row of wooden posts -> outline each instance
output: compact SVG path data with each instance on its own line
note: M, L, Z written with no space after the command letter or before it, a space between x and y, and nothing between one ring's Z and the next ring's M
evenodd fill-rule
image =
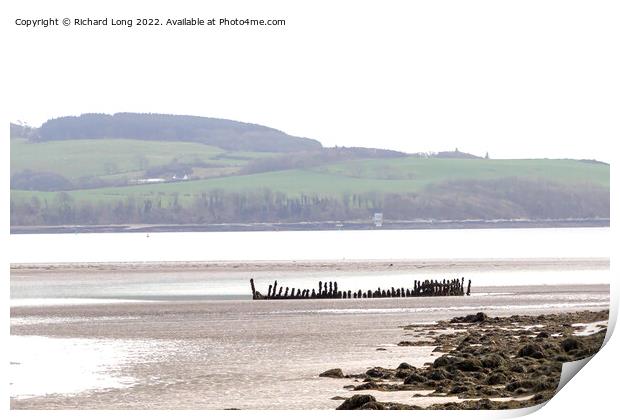
M250 279L253 300L280 299L351 299L384 298L419 297L424 296L457 296L470 295L471 291L471 280L468 281L466 292L464 287L465 279L464 277L460 279L445 280L441 281L435 280L414 281L414 286L412 289L404 288L395 288L370 290L364 291L360 289L357 291L345 290L347 291L339 290L337 282L325 282L319 281L318 290L310 289L291 288L280 286L279 290L277 281L270 285L266 296L255 290L254 279Z

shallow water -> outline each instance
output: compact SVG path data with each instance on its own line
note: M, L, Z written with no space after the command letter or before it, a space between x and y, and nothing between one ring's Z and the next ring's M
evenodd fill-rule
M43 234L10 235L8 250L11 263L40 262L169 261L264 260L416 259L495 258L609 258L612 247L609 228L529 228L525 229L462 229L406 230L272 232L219 232L147 233Z
M532 286L480 287L471 297L436 297L405 299L291 301L205 300L122 302L110 300L105 304L59 306L13 307L11 321L11 404L14 408L335 408L340 402L331 397L353 395L342 386L354 383L351 379L318 378L319 372L339 366L346 373L358 373L374 366L395 367L403 361L418 366L437 357L432 347L397 347L399 341L412 339L411 333L398 327L412 323L429 322L483 310L492 315L607 309L609 302L609 288L605 285L573 285L562 289L552 286ZM30 345L29 339L37 340L37 359L21 349ZM412 397L415 392L393 394L398 401ZM101 359L91 358L93 354L105 355ZM71 374L62 375L66 368Z
M490 315L534 314L582 310L603 310L609 307L609 229L538 229L438 231L287 232L37 235L11 235L11 263L38 262L260 260L420 259L404 269L380 264L371 269L329 267L314 271L309 263L301 267L252 270L232 266L219 270L184 267L141 268L122 266L11 268L10 394L12 408L184 408L259 408L302 409L333 408L341 403L331 397L352 395L343 386L355 383L350 379L318 378L319 373L338 366L346 373L360 373L373 366L395 367L403 361L419 367L438 356L431 347L400 347L395 344L413 337L399 326L415 323L427 323L484 310ZM375 289L379 287L411 287L413 279L465 277L472 280L472 296L397 299L250 301L249 277L263 294L275 279L284 287L313 288L320 281L338 281L339 289ZM397 401L427 404L411 392L394 394ZM519 258L557 259L543 267ZM456 263L456 259L473 259L485 262ZM495 264L501 258L513 259L508 263ZM578 263L564 258L583 258Z
M479 270L465 269L454 267L447 261L443 266L435 261L432 271L422 263L419 268L404 272L392 272L388 270L375 272L323 271L272 271L248 272L241 270L214 272L204 272L197 270L172 269L163 271L152 271L128 270L121 265L113 270L11 270L11 306L35 305L104 303L109 300L183 300L206 299L251 299L249 279L254 278L257 290L265 294L274 280L278 280L279 286L307 289L318 289L318 282L336 281L340 290L375 290L379 287L413 288L413 280L465 277L472 280L473 293L482 293L481 287L527 285L609 284L609 272L600 261L572 263L570 269L565 269L560 263L553 269L531 269L526 262L511 262L508 268ZM491 288L484 293L498 292Z

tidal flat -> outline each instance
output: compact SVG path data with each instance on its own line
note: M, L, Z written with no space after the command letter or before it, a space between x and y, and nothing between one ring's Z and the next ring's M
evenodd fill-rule
M489 317L569 316L564 314L588 311L595 313L609 309L608 263L556 262L544 268L512 260L509 267L493 262L476 272L450 261L430 267L414 263L393 272L399 261L366 262L356 265L318 268L305 261L303 268L287 269L290 264L259 270L235 262L205 271L199 265L186 269L168 265L163 269L89 264L89 268L60 266L13 266L11 270L10 407L16 409L334 409L356 394L371 394L379 401L431 408L434 404L464 403L484 397L475 387L483 385L467 375L468 389L458 392L445 384L442 392L426 383L413 389L385 391L392 379L358 377L377 367L396 372L404 362L423 375L430 365L459 346L465 334L473 334L470 349L488 348L483 338L492 331L472 330L451 338L440 338L442 329L462 326L445 324L453 318L483 312ZM251 301L247 274L253 274L262 288L275 278L292 286L314 285L319 279L337 278L342 287L355 284L395 286L421 278L466 271L472 275L472 296L431 297L394 299ZM523 322L507 333L523 346L537 338L524 335L527 326L547 324L523 317ZM524 383L513 391L501 390L484 398L533 398ZM567 327L562 332L550 327L548 333L574 334L598 329L585 317L563 323L588 324L589 328ZM342 370L343 378L322 377L318 375L334 367ZM505 327L504 322L485 321L482 328ZM367 383L377 384L375 389L351 389ZM506 386L483 384L485 389Z

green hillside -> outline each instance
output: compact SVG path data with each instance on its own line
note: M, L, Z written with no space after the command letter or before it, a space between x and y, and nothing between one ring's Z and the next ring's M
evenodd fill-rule
M590 184L605 188L609 186L609 166L572 160L506 160L418 158L413 158L352 161L306 169L279 171L237 176L229 176L202 180L68 191L77 200L117 200L124 197L146 198L161 197L164 203L170 203L173 195L178 194L181 200L186 202L194 197L213 190L220 190L238 192L255 191L265 189L284 193L290 196L308 195L339 196L343 194L378 193L414 193L433 185L456 180L488 180L518 177L564 184ZM33 194L29 191L14 191L13 198L24 198ZM50 192L36 193L49 199L55 194Z
M24 139L12 139L11 144L11 174L26 170L56 173L73 180L83 177L125 175L134 178L143 176L144 170L155 166L168 164L172 161L189 164L196 167L240 167L250 159L272 156L274 153L246 152L228 152L219 148L198 143L114 139L97 140L89 139L56 141L37 143L29 142Z
M387 220L544 219L588 219L609 217L610 166L601 162L567 159L483 159L457 150L433 155L407 155L398 151L363 148L325 148L315 141L291 136L269 127L218 119L142 114L90 115L50 120L38 129L11 124L11 225L27 225L157 223L308 222L331 220L366 220L376 212L383 212ZM137 137L106 137L113 134L138 132ZM93 138L79 138L80 134L93 134Z
M27 133L30 140L38 142L71 140L88 138L95 139L127 138L143 140L194 142L214 146L227 150L235 150L265 152L295 152L321 149L322 145L317 140L293 136L276 129L260 125L225 119L183 115L131 113L95 114L90 113L77 116L68 116L51 119L42 124L40 128L24 130L12 125L12 134Z
M605 187L609 187L609 166L600 164L567 159L521 159L515 160L463 159L422 158L411 157L388 160L370 160L340 163L316 169L323 173L353 178L391 181L400 180L407 180L418 187L453 179L491 179L511 177L523 177L533 179L540 178L559 183L590 183Z

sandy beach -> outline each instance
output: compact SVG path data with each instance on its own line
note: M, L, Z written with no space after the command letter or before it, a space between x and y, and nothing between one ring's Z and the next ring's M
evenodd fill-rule
M478 262L414 262L382 261L313 263L311 267L290 262L275 265L268 263L115 264L11 266L11 408L16 409L95 409L116 408L139 409L333 409L358 392L350 389L359 378L325 378L318 375L332 368L342 369L344 375L360 375L374 367L396 370L402 362L421 370L445 353L433 341L422 345L397 345L415 337L401 327L414 324L432 325L449 318L483 311L490 316L533 315L606 310L609 304L609 286L605 283L608 261L553 261L531 268L532 261L489 262L483 270ZM352 300L251 301L246 274L254 272L263 287L276 276L294 287L337 274L339 283L391 284L410 281L422 273L454 272L454 263L479 267L471 296ZM394 401L423 407L462 400L464 395L440 395L428 387L391 393L389 400L377 397L378 401ZM570 280L593 276L601 282L557 285L571 273L577 273ZM530 284L545 278L549 284ZM377 388L369 392L386 394Z
M75 272L82 274L92 271L151 272L182 272L197 271L205 273L216 273L221 272L232 273L279 272L356 272L365 273L369 272L416 271L477 270L556 270L561 268L569 270L598 269L609 269L609 258L522 258L516 259L498 258L496 259L408 259L344 260L299 260L241 261L180 261L88 263L23 263L11 264L12 273L16 275L46 271L52 271L56 273L66 273Z

